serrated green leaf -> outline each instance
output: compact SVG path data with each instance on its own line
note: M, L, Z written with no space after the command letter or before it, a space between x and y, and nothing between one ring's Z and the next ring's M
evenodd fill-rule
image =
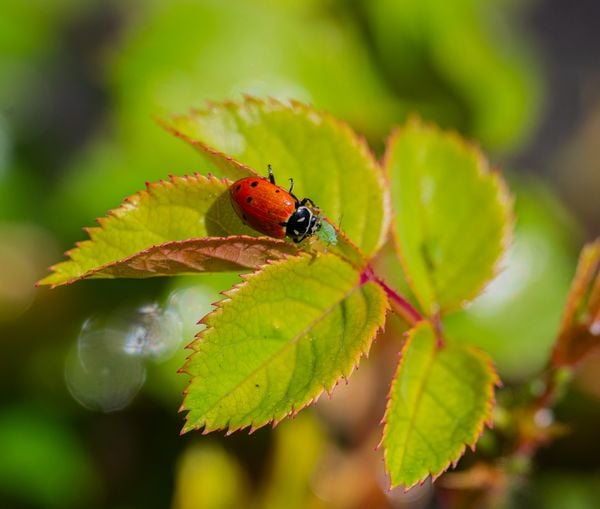
M255 269L269 260L275 260L299 253L298 247L285 241L262 237L260 238L245 236L211 237L169 242L153 246L128 257L93 268L64 282L66 285L82 279L113 278L145 278L161 276L178 275L206 272L216 272L237 271L247 269Z
M424 310L430 315L455 309L476 296L497 272L497 266L507 247L512 227L511 201L499 173L490 170L487 162L479 150L463 141L458 135L442 131L413 120L391 137L388 144L385 163L391 184L391 195L394 212L394 232L399 256L412 289Z
M452 344L439 345L431 325L422 321L409 334L401 354L401 359L390 391L388 405L385 412L382 444L384 448L385 464L393 486L402 485L408 488L430 476L437 477L463 455L466 446L473 447L481 434L485 423L489 424L494 398L494 385L499 381L489 357L481 351L467 346Z
M79 243L68 253L70 260L52 266L53 273L41 280L39 284L57 286L89 276L100 277L113 277L131 262L142 264L162 251L166 260L167 242L208 237L224 237L231 235L257 236L256 232L243 225L231 207L228 189L230 182L209 176L194 175L183 177L171 177L170 180L148 185L146 190L129 197L121 207L113 211L107 217L98 220L100 226L87 229L90 239ZM213 263L212 270L231 270L230 262L235 255L235 247L223 264ZM179 255L184 256L193 254L194 243L180 245ZM199 262L209 254L209 245L202 245L203 253L197 252ZM261 244L275 250L280 244L267 239ZM282 250L288 254L291 248L283 246ZM260 256L256 263L264 261L265 256ZM243 237L238 237L235 242L243 242ZM249 240L256 248L257 243ZM154 249L137 255L150 248ZM134 254L139 257L131 259Z
M388 227L387 193L377 164L365 143L349 127L329 116L300 103L284 104L274 100L264 101L248 97L244 102L215 104L202 111L195 111L188 115L174 117L165 123L168 129L193 145L231 177L246 176L253 171L265 175L267 164L272 164L278 183L285 183L289 177L294 178L296 195L313 199L327 217L337 224L341 222L343 231L368 256L374 254L383 242ZM240 163L237 168L232 168L231 161L224 167L227 155Z
M319 254L312 256L306 254L266 265L262 270L247 276L245 282L227 293L228 298L220 303L217 309L203 319L206 328L190 346L194 351L182 370L192 377L182 409L188 412L184 431L203 427L205 432L227 427L231 431L250 426L254 429L272 421L276 422L314 401L324 390L330 391L341 377L348 377L363 354L367 352L379 328L383 326L387 308L387 298L380 286L373 282L363 282L357 270L334 254Z

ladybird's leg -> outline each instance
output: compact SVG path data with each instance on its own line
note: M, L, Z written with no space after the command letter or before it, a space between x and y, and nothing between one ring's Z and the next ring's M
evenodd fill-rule
M270 182L270 183L275 184L275 179L274 177L272 168L270 164L267 165L268 173L268 178Z

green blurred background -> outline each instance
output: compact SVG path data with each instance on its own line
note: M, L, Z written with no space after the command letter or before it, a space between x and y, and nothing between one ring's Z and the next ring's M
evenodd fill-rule
M237 281L237 275L138 281L91 281L52 291L32 286L73 242L86 238L81 230L145 184L172 174L207 172L194 152L156 126L154 117L203 105L206 100L236 99L245 94L299 99L336 114L365 135L379 156L389 129L413 112L476 140L505 173L516 195L517 234L503 273L474 304L446 324L454 334L491 352L509 391L518 391L541 372L552 344L579 247L600 232L600 4L594 0L565 3L558 0L190 0L95 1L91 0L3 0L0 12L0 508L328 508L447 507L443 493L427 484L406 494L387 490L380 452L374 450L400 332L393 322L351 381L295 419L253 434L178 436L183 419L177 412L186 378L175 373L201 318L221 291ZM510 502L514 507L593 508L600 495L600 375L597 356L585 363L556 413L572 430L540 453L534 476L517 489ZM124 353L132 323L140 324L167 353ZM398 279L396 262L384 253L379 261L389 282ZM69 364L84 344L91 365Z

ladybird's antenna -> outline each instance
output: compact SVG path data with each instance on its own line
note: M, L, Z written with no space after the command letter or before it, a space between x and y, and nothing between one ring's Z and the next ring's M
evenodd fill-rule
M268 177L269 181L273 184L275 184L275 180L272 169L271 164L268 164L267 167L268 173Z
M295 207L298 208L306 203L300 201L297 197L293 192L294 185L294 181L293 178L289 178L290 184L290 188L288 192L294 200L295 202Z

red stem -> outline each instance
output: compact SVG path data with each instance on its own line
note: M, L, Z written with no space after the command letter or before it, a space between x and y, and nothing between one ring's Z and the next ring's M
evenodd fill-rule
M384 281L375 275L371 267L369 265L364 271L361 276L362 282L373 281L380 285L384 290L392 302L392 309L412 327L424 319L417 309L414 308L410 302L385 283Z

